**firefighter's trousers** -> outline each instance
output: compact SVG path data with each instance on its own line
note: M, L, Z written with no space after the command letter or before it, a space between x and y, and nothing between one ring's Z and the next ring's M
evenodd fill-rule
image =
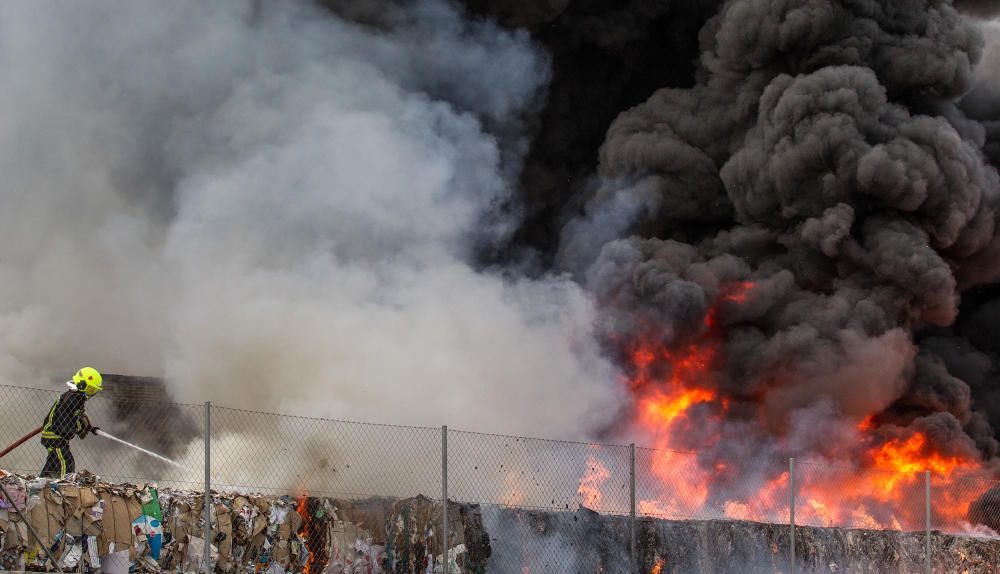
M42 439L42 445L46 447L48 452L45 464L40 474L40 477L61 478L67 474L75 472L75 462L69 446L69 441L65 439Z

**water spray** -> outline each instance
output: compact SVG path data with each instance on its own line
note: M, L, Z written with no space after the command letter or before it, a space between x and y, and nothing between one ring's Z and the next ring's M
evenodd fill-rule
M187 470L193 470L188 467L181 464L156 453L116 437L102 430L94 430L94 434L107 438L137 450L179 468Z

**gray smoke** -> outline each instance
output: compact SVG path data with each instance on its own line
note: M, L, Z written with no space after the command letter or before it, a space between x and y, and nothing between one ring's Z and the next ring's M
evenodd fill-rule
M0 162L6 176L0 216L0 367L8 383L48 379L88 362L112 371L168 376L179 399L321 415L569 436L611 426L624 406L614 367L639 339L675 346L710 340L720 348L710 378L729 401L726 424L733 448L768 450L782 437L789 451L835 455L829 442L872 412L885 437L920 428L945 452L996 454L1000 412L995 392L1000 354L994 329L1000 236L997 231L1000 149L996 27L969 16L989 14L989 3L939 0L750 0L657 2L465 0L468 9L532 31L508 30L442 0L267 3L233 0L219 3L93 3L83 7L11 3L1 23ZM752 283L743 302L729 300L733 285ZM541 256L525 265L521 248ZM690 432L692 449L705 433Z
M1000 14L1000 5L994 0L955 0L954 4L959 10L976 16L987 17Z
M645 339L676 347L701 340L718 345L720 358L711 364L712 379L731 405L725 416L733 443L771 444L783 436L786 452L834 455L829 439L873 412L884 436L910 429L924 431L938 449L951 454L994 456L998 450L993 425L1000 423L1000 410L973 400L973 387L993 387L995 369L982 352L969 349L958 355L914 333L955 323L963 291L998 279L1000 177L987 158L991 124L968 110L985 104L957 100L974 88L995 80L980 24L963 16L947 1L799 0L729 0L701 30L699 67L692 88L663 88L613 121L600 152L599 183L590 191L582 213L563 230L559 261L589 287L599 301L604 338L623 353ZM733 285L752 283L742 304L726 300Z
M994 166L1000 166L1000 71L1000 22L992 21L982 25L985 43L984 56L978 68L975 86L961 101L961 108L969 117L978 121L985 131L983 151Z
M35 384L91 364L108 371L168 377L178 399L333 417L575 436L612 416L619 403L613 369L590 336L594 310L582 289L567 278L553 275L527 280L470 264L474 250L506 238L518 222L495 211L508 197L526 145L525 120L537 106L550 73L548 60L524 32L508 32L487 21L469 19L447 1L402 2L373 28L355 24L308 2L169 2L9 3L0 22L0 163L4 176L0 215L0 365L4 383Z

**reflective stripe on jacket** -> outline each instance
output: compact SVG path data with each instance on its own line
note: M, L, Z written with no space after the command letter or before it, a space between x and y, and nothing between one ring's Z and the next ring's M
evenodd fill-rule
M83 415L86 398L85 393L73 390L68 390L59 397L50 409L44 421L41 436L50 439L69 439L81 430L81 416Z

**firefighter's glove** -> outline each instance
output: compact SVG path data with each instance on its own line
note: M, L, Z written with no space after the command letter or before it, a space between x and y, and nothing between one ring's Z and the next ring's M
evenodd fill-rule
M80 439L84 439L88 433L92 432L93 427L90 422L88 417L85 415L81 415L79 423L79 429L77 434Z

